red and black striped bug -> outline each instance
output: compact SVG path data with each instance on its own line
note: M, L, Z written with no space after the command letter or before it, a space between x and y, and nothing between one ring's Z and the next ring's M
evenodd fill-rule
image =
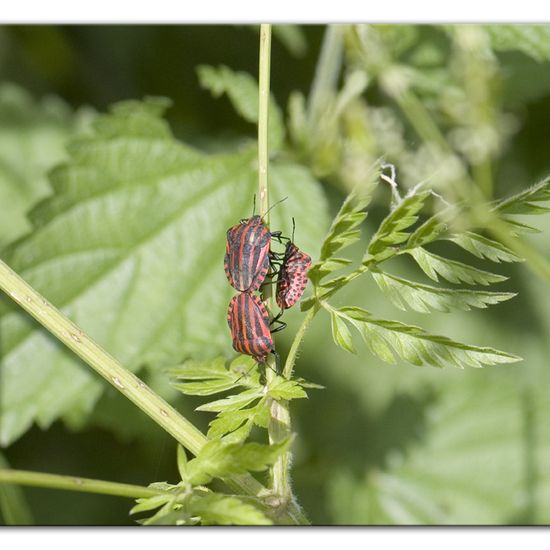
M259 296L246 292L241 292L232 298L228 309L227 320L231 331L234 349L238 352L254 357L258 363L265 364L269 353L275 353L273 340L270 329L270 324L268 311Z
M297 247L294 243L294 219L292 241L287 242L284 255L283 262L278 274L276 292L276 301L281 310L287 309L293 306L302 296L307 284L307 272L311 265L311 258Z
M263 218L257 214L250 218L242 220L227 231L226 250L224 261L224 270L231 285L240 292L249 292L258 290L266 278L270 265L270 261L273 256L270 250L271 239L276 238L280 240L285 238L281 236L281 232L271 232L263 222Z

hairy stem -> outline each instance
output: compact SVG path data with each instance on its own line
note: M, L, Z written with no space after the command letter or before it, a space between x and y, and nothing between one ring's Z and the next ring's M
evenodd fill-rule
M269 208L268 177L269 160L268 153L268 131L269 109L270 85L270 66L271 44L271 25L267 24L262 24L260 30L259 76L259 103L258 126L258 154L260 215L265 216ZM269 227L269 219L267 218L266 222Z
M163 491L136 485L85 478L20 470L0 469L0 483L13 484L47 488L100 494L124 497L133 499L153 496L164 493Z

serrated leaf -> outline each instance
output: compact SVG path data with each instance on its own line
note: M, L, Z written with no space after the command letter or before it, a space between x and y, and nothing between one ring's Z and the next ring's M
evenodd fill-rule
M214 439L224 436L239 429L245 422L252 421L258 410L258 405L247 409L231 410L225 411L221 414L209 424L208 439ZM250 425L246 431L248 434L252 426ZM242 432L239 436L243 435Z
M453 366L460 368L469 367L480 368L486 365L493 365L521 361L520 357L488 347L478 347L454 341L447 337L430 334L419 327L398 322L374 318L369 312L356 307L346 307L339 310L345 316L352 319L356 327L361 333L370 351L384 361L390 363L396 363L393 353L414 365L420 366L425 364L437 367Z
M392 256L396 253L396 247L408 240L409 236L409 232L405 231L417 222L419 213L431 191L422 191L404 198L398 205L383 221L374 236L372 237L367 250L368 259L373 258L377 263Z
M372 198L372 194L378 182L380 171L380 163L377 162L371 166L362 183L354 188L348 195L344 201L338 213L334 219L322 246L321 250L320 259L324 261L330 258L345 245L347 246L359 238L360 234L357 230L351 234L351 238L340 240L342 234L348 233L360 225L365 220L367 213L363 211L369 205Z
M446 231L448 227L446 223L441 219L439 215L434 215L429 218L423 223L411 234L407 243L408 248L423 246L437 239L440 235Z
M546 25L501 24L496 25L484 25L484 28L490 36L492 48L496 50L519 50L540 62L550 59L550 27Z
M497 263L504 262L518 262L523 260L519 257L510 249L498 242L488 238L472 232L466 232L446 238L477 257L484 259L485 258Z
M411 281L386 273L372 271L371 273L380 290L390 299L395 306L402 310L410 309L423 313L428 313L432 311L449 312L455 310L469 310L473 307L482 308L510 299L516 295L515 293L482 291L440 288Z
M545 178L544 180L517 194L502 200L497 203L493 209L498 212L505 215L518 214L525 214L529 215L544 214L550 211L550 207L541 205L538 203L550 201L550 178Z
M330 311L331 319L332 336L335 343L342 348L347 351L354 354L356 353L352 340L351 333L344 320L339 317L334 311Z
M68 106L59 99L52 97L37 102L23 89L13 84L4 83L0 87L0 173L0 203L2 207L2 216L0 216L0 246L4 246L29 231L31 227L26 215L31 208L52 191L45 175L56 164L66 158L65 146L70 136L84 120L82 114L73 114Z
M211 66L203 65L197 68L199 79L201 86L209 90L216 97L220 97L223 93L227 95L236 111L247 121L256 124L258 121L259 101L258 82L247 72L236 72L227 67L222 65L216 68ZM282 113L271 95L269 105L268 136L270 149L275 150L280 149L284 141L285 132Z
M221 399L197 407L196 410L202 411L213 412L231 411L240 409L246 406L256 399L262 397L263 393L263 387L258 387Z
M268 393L274 400L288 400L300 398L307 398L307 394L297 380L288 380L278 376L268 385Z
M519 387L517 376L508 377L499 372L493 377L453 376L451 382L439 387L422 420L422 436L409 442L403 450L391 453L382 468L367 468L359 475L354 471L340 472L337 479L331 480L328 492L328 505L333 511L333 523L371 525L509 525L548 524L550 517L547 495L549 478L546 463L550 447L548 424L545 420L550 413L546 383L536 387Z
M169 494L159 494L151 497L138 499L137 501L138 503L128 512L132 515L142 512L150 511L165 505L165 504L173 499L173 495Z
M229 154L206 155L175 140L165 120L159 114L163 104L152 100L146 103L132 102L116 106L111 114L97 118L92 135L73 142L69 161L51 175L55 194L32 212L34 231L4 254L3 260L111 354L132 370L146 364L152 368L176 363L182 356L205 359L229 351L231 343L226 321L227 306L232 290L222 271L226 229L251 212L253 195L257 192L256 152L254 147ZM0 301L0 330L2 334L0 417L0 444L7 445L37 421L44 428L60 416L79 413L84 418L102 392L102 383L68 351L3 295ZM327 207L319 185L306 169L290 163L273 162L270 168L272 201L288 196L288 201L271 212L272 226L290 235L293 216L299 229L300 248L308 252L315 249L324 231Z
M325 261L318 262L311 266L308 272L308 278L315 283L318 283L322 278L331 273L342 268L348 266L353 261L345 258L330 258L329 260Z
M252 471L257 472L262 471L275 462L278 457L288 449L292 439L287 439L279 443L271 445L264 445L257 443L235 443L227 444L218 439L206 443L197 457L188 463L189 478L193 485L203 485L208 483L214 478L225 478L229 476L241 474Z
M481 270L460 262L448 259L427 251L419 247L407 251L414 259L427 276L437 282L440 276L450 282L455 283L463 282L472 285L480 284L486 286L495 283L505 281L507 277Z
M271 525L272 521L257 507L250 503L244 502L237 497L211 493L200 497L194 496L190 499L189 506L189 514L201 517L201 525Z

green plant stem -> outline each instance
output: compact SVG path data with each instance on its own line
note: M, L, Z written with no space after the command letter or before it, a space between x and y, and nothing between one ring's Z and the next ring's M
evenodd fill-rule
M47 488L109 495L129 498L133 499L142 498L158 495L163 493L163 491L141 486L100 480L85 478L27 471L6 469L0 469L0 483L13 484Z
M309 326L314 317L320 308L317 302L311 309L309 309L300 326L293 341L287 357L283 371L283 376L289 380L292 376L298 350Z
M271 30L271 24L262 24L260 30L259 74L259 102L258 125L258 152L259 186L260 215L265 216L269 208L268 175L269 162L268 151L268 131L269 109L270 85ZM267 218L266 222L269 227L269 219Z

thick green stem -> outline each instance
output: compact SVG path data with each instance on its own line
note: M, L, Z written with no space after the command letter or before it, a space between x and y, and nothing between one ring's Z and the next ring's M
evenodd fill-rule
M22 485L55 489L93 493L124 497L133 499L149 497L164 493L163 491L141 486L86 478L9 469L5 470L0 469L0 483Z

